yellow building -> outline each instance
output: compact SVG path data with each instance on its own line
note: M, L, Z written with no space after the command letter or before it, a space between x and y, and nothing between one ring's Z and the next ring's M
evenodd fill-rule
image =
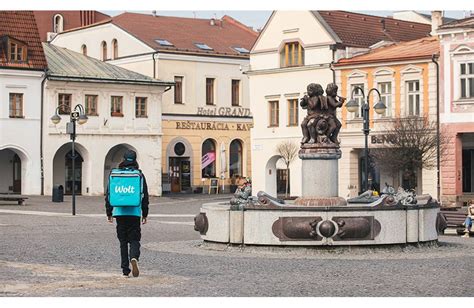
M349 98L353 97L361 107L362 102L370 89L377 88L381 94L381 99L387 107L385 114L379 115L374 112L373 106L378 102L378 98L373 91L369 101L371 105L370 114L370 123L369 148L379 147L384 143L383 135L388 126L394 118L409 116L420 116L427 117L430 121L436 120L436 67L432 60L432 55L439 55L439 43L436 37L432 37L376 48L368 53L351 58L340 60L335 66L340 95ZM350 114L344 106L340 112L342 127L340 135L342 155L339 165L340 173L340 194L344 196L357 194L361 192L364 186L364 170L365 162L364 151L365 143L362 131L363 122L360 111ZM386 174L375 167L370 167L368 176L369 186L380 191L386 182L395 187L415 188L417 193L427 193L436 196L436 170L415 170L408 172L401 170L397 176ZM356 87L362 88L364 93Z
M197 114L195 115L179 116L163 115L163 172L165 176L163 180L163 188L172 192L188 191L193 188L202 187L208 191L211 178L219 178L218 184L220 193L224 184L227 192L230 185L234 185L236 176L250 176L251 166L250 129L252 125L252 120L249 116L238 118L216 118ZM237 112L249 112L249 109L239 108Z

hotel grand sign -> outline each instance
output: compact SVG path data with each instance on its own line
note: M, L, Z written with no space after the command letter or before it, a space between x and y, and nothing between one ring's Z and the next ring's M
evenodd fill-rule
M195 114L202 116L214 116L235 117L250 117L251 113L249 108L235 107L198 107L197 113Z

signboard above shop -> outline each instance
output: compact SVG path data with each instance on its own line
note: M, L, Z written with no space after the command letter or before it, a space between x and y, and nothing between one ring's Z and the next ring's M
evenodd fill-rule
M249 108L237 107L198 107L197 114L196 112L197 115L208 116L215 116L236 117L250 117L251 113Z

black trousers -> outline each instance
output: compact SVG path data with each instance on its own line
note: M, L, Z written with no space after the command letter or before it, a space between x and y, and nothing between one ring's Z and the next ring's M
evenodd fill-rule
M120 242L121 260L121 267L124 274L129 274L131 270L130 271L129 263L132 258L136 258L138 260L140 256L141 224L141 217L133 216L116 216L117 227L117 236Z

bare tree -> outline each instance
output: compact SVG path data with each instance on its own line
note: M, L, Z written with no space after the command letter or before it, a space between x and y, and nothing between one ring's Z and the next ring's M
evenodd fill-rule
M400 171L405 172L414 177L414 171L424 169L432 169L436 167L437 163L437 145L436 122L430 121L425 117L421 117L409 116L411 117L396 118L387 126L385 134L381 137L382 146L378 148L370 148L370 159L371 163L376 165L379 169L391 174L394 179L398 177ZM440 133L440 155L442 158L449 142L449 139L445 133Z
M298 144L294 142L289 140L286 140L279 143L276 148L276 152L280 155L281 159L285 165L286 167L286 174L285 193L285 197L288 197L289 183L289 167L290 165L298 155L299 146Z

